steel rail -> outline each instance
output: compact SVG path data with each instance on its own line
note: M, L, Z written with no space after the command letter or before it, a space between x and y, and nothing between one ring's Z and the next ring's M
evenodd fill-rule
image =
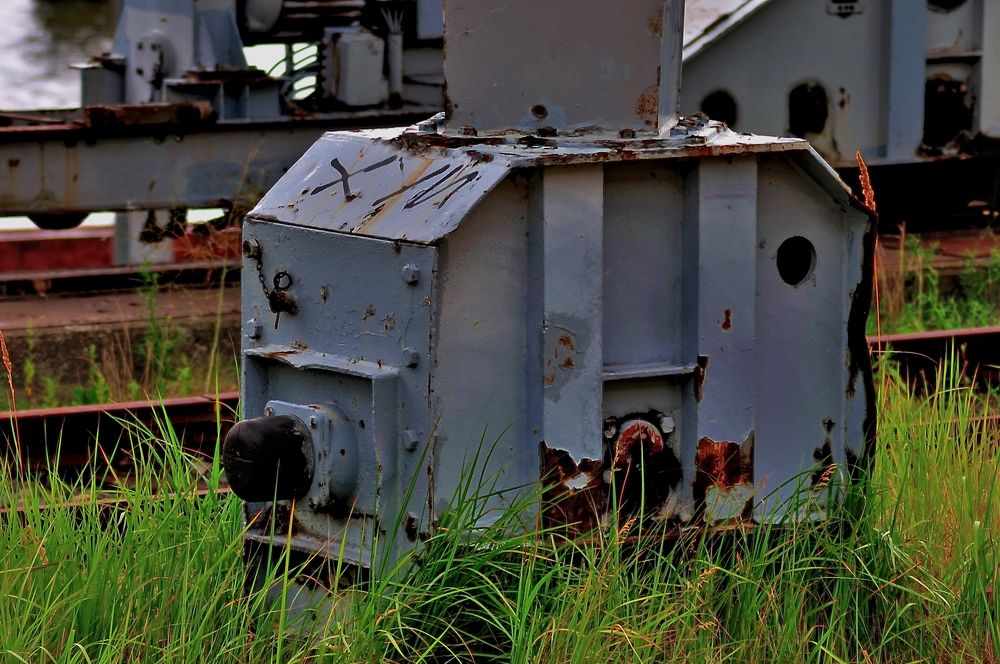
M176 439L186 451L211 457L215 452L219 442L237 418L238 392L228 392L215 395L186 397L107 404L0 412L0 458L9 466L19 458L20 467L28 472L81 469L91 464L106 466L131 463L132 446L158 439Z
M959 367L970 375L975 375L978 383L992 385L1000 384L1000 326L983 327L882 335L868 337L869 347L876 358L888 356L898 364L902 373L911 380L932 381L940 365L953 356L959 363Z

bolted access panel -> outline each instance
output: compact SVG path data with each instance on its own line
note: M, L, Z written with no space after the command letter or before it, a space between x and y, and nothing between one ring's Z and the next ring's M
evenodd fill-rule
M496 446L474 471L498 481L492 504L499 509L523 493L544 486L543 520L582 532L600 524L616 504L625 518L639 513L680 527L790 518L788 499L824 495L862 463L874 436L872 385L863 330L871 288L865 255L871 250L870 216L805 141L737 134L697 116L661 136L527 140L520 131L483 139L412 129L325 134L249 214L244 228L244 405L250 431L277 417L297 417L314 450L309 487L275 502L250 496L248 538L336 556L367 567L376 536L398 554L430 532L481 445ZM241 462L269 464L262 454Z

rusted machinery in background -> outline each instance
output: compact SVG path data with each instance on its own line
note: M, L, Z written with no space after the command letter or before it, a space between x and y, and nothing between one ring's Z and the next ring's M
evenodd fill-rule
M73 228L93 211L119 211L118 263L141 259L137 240L153 241L183 233L186 208L248 209L325 129L398 125L426 117L441 108L441 0L122 0L112 51L81 67L82 107L77 109L0 112L0 215L27 215L44 229ZM248 65L243 46L263 43L285 44L285 58L273 74Z
M818 514L870 456L874 439L874 398L864 327L871 293L872 218L807 141L739 134L701 116L677 118L682 1L511 1L485 9L473 0L447 1L446 114L410 128L325 134L269 191L244 222L242 394L245 417L227 436L222 457L231 486L246 502L247 542L292 549L369 568L377 550L391 560L431 532L466 472L497 479L489 504L496 510L545 484L544 521L582 532L607 521L615 504L625 519L640 513L678 527L743 523ZM479 467L466 467L484 444Z
M407 124L441 108L442 0L123 0L113 50L80 67L83 109L0 113L0 215L29 215L45 228L71 228L93 210L121 211L116 257L122 264L150 256L139 241L169 238L183 230L184 208L250 208L324 129ZM978 223L997 212L1000 181L996 142L1000 126L1000 10L989 2L950 0L917 5L899 0L803 3L792 0L692 0L684 26L685 114L700 110L738 130L803 136L851 182L856 175L852 154L859 149L870 163L886 226L906 220L912 230ZM264 43L284 44L286 58L273 74L248 66L242 47Z
M854 153L860 151L870 165L883 223L890 228L904 220L912 230L942 229L994 220L1000 207L1000 4L989 0L882 0L802 2L798 0L692 0L688 4L684 50L685 112L701 111L737 130L803 136L849 179L856 176Z

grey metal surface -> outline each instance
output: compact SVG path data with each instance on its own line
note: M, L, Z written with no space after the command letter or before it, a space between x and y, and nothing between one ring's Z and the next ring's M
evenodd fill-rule
M718 126L681 123L671 139L579 142L546 148L478 143L456 147L437 134L327 134L248 216L246 239L261 241L263 283L283 269L293 275L297 313L274 314L259 284L246 280L243 312L260 326L260 336L244 343L245 416L259 416L266 400L337 407L347 414L363 450L358 491L340 507L390 534L395 523L408 523L392 544L397 553L433 526L479 449L490 450L489 461L472 470L496 482L491 502L498 510L545 479L557 481L560 512L543 505L544 518L584 529L605 511L615 482L625 481L624 503L632 491L646 491L656 517L678 525L789 518L785 498L819 496L829 482L840 482L861 462L870 433L868 386L850 368L848 339L864 332L846 327L860 289L868 219L836 176L804 142L743 137ZM430 212L393 203L374 224L363 222L375 201L438 164L454 170L476 158L487 166L481 178ZM299 505L291 527L299 546L338 552L344 535L354 563L370 564L370 538L356 520ZM806 237L815 254L803 281L789 284L779 272L778 247L796 235ZM351 174L365 164L389 160L386 178L350 178L350 200L327 164L336 157ZM302 200L319 183L340 189L323 204L302 208ZM652 486L637 490L634 475L644 467L657 469ZM412 171L407 160L420 157L428 166ZM243 266L248 276L256 270L253 258Z
M847 480L861 470L874 442L873 391L863 328L870 294L871 215L806 141L736 133L697 114L658 126L665 110L658 100L636 132L609 133L629 117L637 83L655 68L637 60L633 77L613 78L584 126L583 85L568 89L559 61L600 82L601 47L589 38L623 8L594 0L570 13L565 3L533 8L534 14L564 10L558 33L504 59L494 57L505 34L544 39L548 23L523 21L528 2L496 8L493 27L465 0L453 0L447 14L450 100L460 100L443 129L436 119L407 130L325 134L246 217L244 255L244 297L244 416L259 417L269 401L296 412L329 407L353 427L360 451L357 489L325 507L248 505L249 538L334 555L379 571L376 548L396 556L428 534L466 480L485 493L484 524L519 497L540 495L540 522L581 533L618 519L655 519L678 529L818 517ZM630 4L606 48L611 70L633 58L669 59L671 50L636 26L665 25L662 4ZM541 51L540 75L526 86L518 78ZM549 130L529 108L537 102L556 123ZM279 514L282 527L271 533L266 516Z
M697 111L710 93L724 91L737 102L736 129L786 135L793 127L789 107L789 93L800 84L823 87L826 119L821 130L802 132L825 157L837 166L850 166L858 149L870 163L912 161L975 151L972 137L1000 138L1000 113L995 36L1000 27L996 3L967 1L948 11L936 11L926 5L903 1L871 2L803 2L790 0L690 0L685 28L683 113ZM941 82L946 92L937 98L932 97L933 82ZM924 118L925 102L938 110Z
M585 8L573 0L540 3L527 0L501 3L491 8L488 22L484 21L482 3L471 0L448 0L444 9L448 35L445 74L448 81L446 107L448 128L456 133L463 126L475 127L479 132L547 127L568 131L596 127L611 131L658 129L661 88L660 55L665 3L661 0L636 0L626 3L587 3ZM668 65L664 71L671 85L675 82ZM677 40L667 39L670 48L680 48ZM517 35L517 46L512 48L511 35ZM671 0L670 16L678 3ZM673 87L666 93L676 100Z
M357 442L357 477L350 502L310 509L301 504L297 511L296 533L303 546L337 552L340 532L369 532L363 524L374 516L407 512L426 518L431 494L426 475L418 471L421 459L430 463L434 456L425 457L434 426L428 408L431 368L431 299L434 293L436 249L349 236L249 219L244 228L244 239L262 245L260 259L245 259L242 311L259 326L255 339L244 338L243 391L244 414L264 415L268 400L331 408L349 422ZM264 290L255 275L260 274L269 288L276 273L286 270L292 282L287 291L299 307L297 314L272 315ZM361 562L368 565L368 537L350 542ZM327 478L315 477L315 489ZM359 287L358 276L363 275L364 287ZM415 269L420 278L410 283ZM413 491L406 490L413 479Z
M215 207L228 201L252 204L301 154L322 130L314 127L289 125L286 130L263 132L254 129L209 133L167 131L164 135L143 137L120 136L88 141L83 133L74 140L43 138L35 142L4 142L4 130L0 130L0 215L86 211L175 208L179 207Z
M420 134L397 129L326 134L297 161L280 184L267 193L251 213L255 218L368 236L422 243L436 242L454 230L485 195L513 169L536 165L583 164L629 159L644 160L806 149L808 144L798 139L769 139L726 131L716 123L711 126L694 122L672 138L621 141L565 139L558 146L523 141L523 135L511 134L504 139L486 142L437 136L421 140Z

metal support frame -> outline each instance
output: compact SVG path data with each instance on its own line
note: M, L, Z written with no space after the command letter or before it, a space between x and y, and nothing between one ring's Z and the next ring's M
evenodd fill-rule
M925 70L927 18L927 11L915 11L911 0L890 0L887 21L889 36L887 67L887 89L886 119L887 131L886 158L890 160L913 160L922 139L924 123Z

